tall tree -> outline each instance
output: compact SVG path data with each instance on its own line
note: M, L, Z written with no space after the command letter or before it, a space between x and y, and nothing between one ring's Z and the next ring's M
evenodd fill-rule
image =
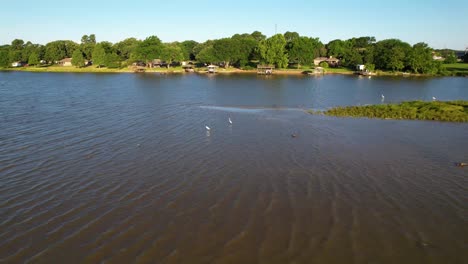
M279 68L285 68L288 63L288 57L285 50L286 40L282 34L277 34L265 40L264 40L259 43L258 48L261 58L262 62L269 64L273 64Z
M432 51L428 46L426 43L418 43L414 45L413 45L412 49L408 52L407 60L407 64L412 71L416 73L423 73L431 69L426 68L432 61Z
M44 57L46 60L54 62L62 59L72 57L73 52L77 49L78 49L79 45L76 43L72 41L64 40L66 41L60 40L56 41L54 41L46 44Z
M92 54L93 65L96 65L98 68L105 65L106 55L106 53L101 43L100 43L95 46L95 47Z
M0 50L0 68L5 68L9 66L9 55L7 50Z
M375 44L374 55L374 59L375 65L377 69L398 71L404 69L405 65L406 56L412 48L409 44L397 39L388 39L380 41Z
M96 44L96 39L94 34L90 34L92 35L83 35L81 39L80 49L81 49L84 54L85 59L91 60L92 58L92 53Z
M458 62L457 61L457 56L456 56L454 51L450 51L445 57L444 63L446 64L450 64Z
M31 65L38 65L39 63L39 58L37 54L38 53L32 52L34 53L31 53L28 59L28 64Z
M183 56L184 57L183 60L195 60L195 55L193 52L193 48L199 43L197 42L192 40L188 40L180 43L179 44L182 50Z
M299 37L292 40L288 54L289 54L289 59L294 61L298 63L298 68L302 64L309 64L309 65L313 63L314 58L320 56L320 50L323 45L317 38Z
M113 45L113 50L119 55L122 60L125 60L130 59L131 55L132 55L141 41L140 41L135 38L128 38L124 40L119 42L118 42Z
M83 67L85 64L85 60L83 56L83 53L78 49L76 49L73 53L71 62L73 63L71 64L77 67Z
M16 39L12 41L10 49L11 48L13 50L21 50L23 48L24 42L22 39Z
M161 52L163 47L161 40L156 36L149 36L143 41L138 45L135 51L136 54L138 59L143 60L147 62L151 60L159 58L161 56Z
M105 59L105 63L106 67L111 68L119 68L121 65L121 61L120 56L115 53L107 53Z
M224 38L222 39L216 40L213 45L215 57L224 63L224 68L228 68L231 62L238 60L240 57L240 43L236 39L228 38Z
M259 42L266 39L266 36L262 34L262 33L258 31L255 31L251 33L251 36L258 42Z
M168 68L169 68L173 61L182 61L184 57L183 56L182 49L176 44L178 43L166 43L168 44L164 44L162 50L161 55L161 59L165 61L166 61L167 67Z
M202 63L214 63L219 61L216 57L214 49L212 43L211 45L207 45L197 53L196 57L197 61L201 62Z

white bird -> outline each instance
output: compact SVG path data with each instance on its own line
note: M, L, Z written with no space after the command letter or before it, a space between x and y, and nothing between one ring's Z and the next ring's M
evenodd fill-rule
M385 97L383 94L381 96L382 100L386 98Z
M229 116L228 121L231 125L233 123L231 119L230 118Z
M432 100L435 101L436 101L436 97L432 97Z
M211 130L210 127L209 127L205 125L206 130L210 131Z

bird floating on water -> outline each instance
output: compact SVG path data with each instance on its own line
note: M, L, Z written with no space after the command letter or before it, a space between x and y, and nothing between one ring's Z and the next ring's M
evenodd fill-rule
M437 100L436 97L432 97L432 100L435 101Z
M382 93L381 97L383 101L385 98L385 97Z
M229 116L228 121L231 125L232 123L233 125L233 123L230 117Z
M209 128L206 124L205 126L206 130L210 131L211 130L210 127Z

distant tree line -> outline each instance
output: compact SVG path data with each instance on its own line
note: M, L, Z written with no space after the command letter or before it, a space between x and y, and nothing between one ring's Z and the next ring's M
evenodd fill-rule
M164 43L156 36L150 36L143 40L131 38L115 43L105 41L97 42L94 34L82 36L80 44L69 40L59 40L50 42L45 45L35 44L18 39L13 40L10 45L0 46L0 67L9 67L12 62L21 61L33 66L41 63L54 64L65 58L72 58L72 64L78 67L84 66L86 61L92 61L95 66L100 67L118 68L138 61L147 62L157 59L165 61L168 67L174 62L189 61L194 61L205 64L209 63L242 68L254 67L257 63L274 65L279 68L285 68L292 64L298 66L312 66L316 57L332 57L340 59L341 66L353 69L359 64L365 64L369 70L400 71L434 74L441 70L441 62L433 59L434 50L424 43L419 43L412 45L397 39L389 39L378 41L373 37L362 37L343 40L337 39L324 44L317 38L302 36L295 32L289 32L274 35L268 38L258 31L248 34L236 34L231 37L205 41L201 43L191 40L180 42ZM446 58L445 62L450 63L456 62L457 58L452 51L444 51L442 55ZM468 61L466 54L464 60Z

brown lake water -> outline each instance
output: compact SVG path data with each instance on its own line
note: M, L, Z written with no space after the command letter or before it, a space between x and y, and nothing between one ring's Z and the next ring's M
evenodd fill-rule
M468 263L468 168L455 167L453 162L468 162L468 124L419 121L338 118L306 114L304 109L321 109L341 105L381 104L381 94L385 95L385 103L409 100L430 100L434 96L441 100L468 99L468 78L360 78L356 76L328 76L320 77L232 75L85 74L0 72L0 263L433 263Z

